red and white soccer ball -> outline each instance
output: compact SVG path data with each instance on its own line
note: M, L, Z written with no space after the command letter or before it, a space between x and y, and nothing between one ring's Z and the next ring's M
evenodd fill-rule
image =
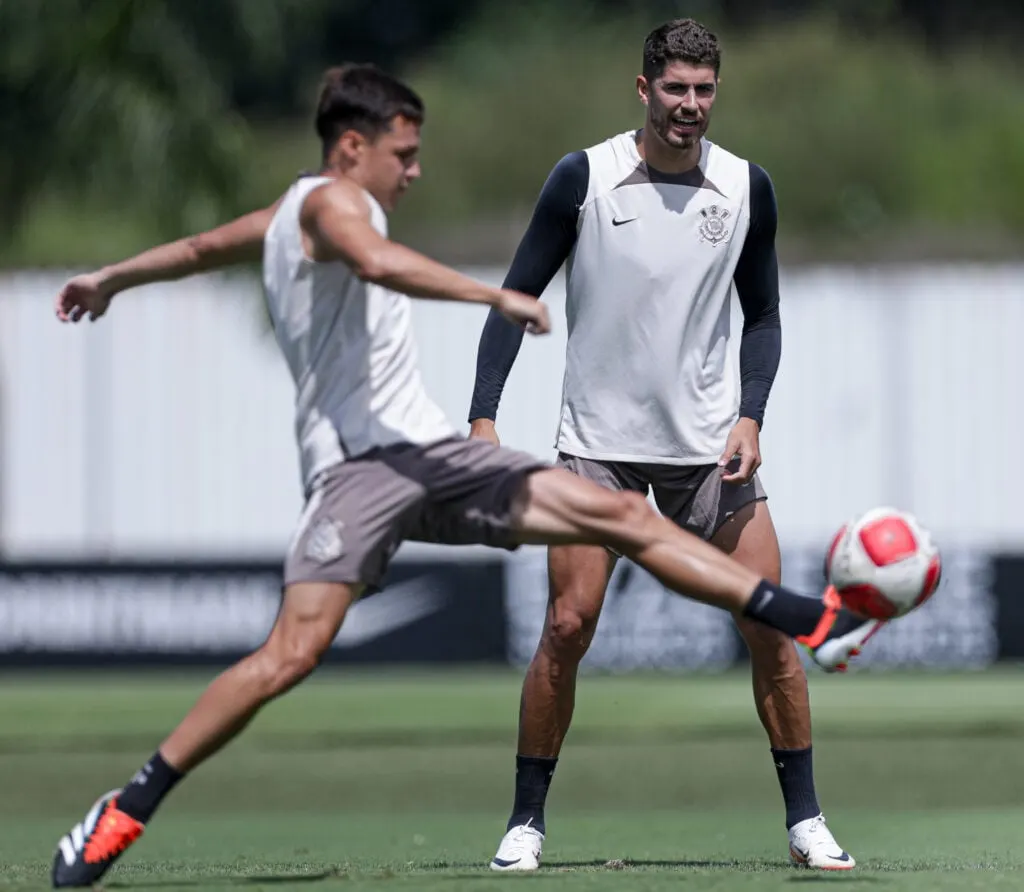
M826 555L825 572L827 580L836 588L846 608L859 615L873 619L890 619L909 613L930 598L939 584L941 573L941 557L929 534L911 514L887 506L871 510L846 524L835 536Z

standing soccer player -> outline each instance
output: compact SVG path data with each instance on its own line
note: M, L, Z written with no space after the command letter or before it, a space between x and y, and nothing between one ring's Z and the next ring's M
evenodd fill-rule
M759 433L781 354L775 196L768 173L704 138L718 89L720 53L716 37L690 19L668 22L647 36L637 90L647 110L644 126L563 158L549 175L504 286L539 297L566 260L568 342L558 443L558 465L613 490L654 495L663 514L762 576L777 582L781 575L779 546L759 478ZM523 684L513 812L491 866L497 870L534 870L539 866L545 830L544 801L573 712L577 669L591 642L617 555L600 547L559 545L549 549L549 605L542 637ZM784 798L791 859L814 868L846 870L855 860L836 843L821 814L813 781L809 698L803 666L790 640L770 628L740 620L738 625L750 651L756 708L767 733ZM481 337L470 420L472 437L498 442L494 421L503 388L521 344L522 332L492 312ZM878 625L849 618L814 656L827 669L843 668ZM744 316L738 374L730 360L732 290L737 293Z
M72 322L103 317L115 295L129 288L262 259L265 293L277 341L296 385L296 431L306 502L285 560L283 603L266 640L255 652L221 674L126 786L103 795L59 843L51 870L54 887L91 886L143 833L160 803L184 777L241 733L265 703L289 691L311 673L335 639L351 603L379 587L391 558L403 540L513 548L522 543L599 543L626 554L674 590L797 635L811 647L827 646L842 615L834 590L819 599L800 596L764 579L656 514L639 495L615 493L521 453L458 436L422 386L408 296L490 305L514 324L539 334L549 330L546 307L532 297L483 285L387 239L387 214L419 172L418 159L423 103L407 86L372 66L350 66L328 71L318 105L316 128L324 149L321 174L300 178L276 204L206 233L152 249L106 269L71 279L57 297L57 318Z

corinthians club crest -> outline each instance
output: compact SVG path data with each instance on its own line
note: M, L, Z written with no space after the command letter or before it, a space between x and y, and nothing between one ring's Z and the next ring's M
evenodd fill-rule
M712 205L700 211L701 219L699 233L701 240L716 245L722 241L728 236L730 231L724 222L730 215L729 211L716 205Z
M307 539L305 553L306 558L319 564L326 564L339 559L342 555L344 547L341 531L344 525L328 518L321 519L310 533Z

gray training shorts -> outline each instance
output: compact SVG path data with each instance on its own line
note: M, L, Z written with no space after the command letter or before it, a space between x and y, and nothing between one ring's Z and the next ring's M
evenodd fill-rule
M284 583L322 581L365 585L370 590L378 588L390 561L403 540L459 545L482 544L511 550L518 546L513 533L521 506L518 502L526 477L550 466L531 455L480 441L456 437L425 446L406 444L376 449L331 467L313 484L285 561Z
M652 490L658 508L663 515L688 531L708 541L731 516L750 503L766 499L766 494L756 473L748 484L722 482L718 465L685 466L668 464L633 463L587 459L560 453L556 465L611 490L637 492L645 496ZM729 467L734 472L740 461L735 458Z

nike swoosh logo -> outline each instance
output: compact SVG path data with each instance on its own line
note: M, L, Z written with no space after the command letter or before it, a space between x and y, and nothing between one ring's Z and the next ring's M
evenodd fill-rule
M334 640L333 646L337 648L348 648L357 647L397 631L443 609L448 597L424 586L417 580L407 580L369 598L358 602L350 609L345 623Z
M512 860L501 859L496 857L492 859L492 863L500 867L508 867L518 863L523 859L519 858Z
M613 226L619 226L629 222L635 221L638 217L620 218L613 218L612 221Z

